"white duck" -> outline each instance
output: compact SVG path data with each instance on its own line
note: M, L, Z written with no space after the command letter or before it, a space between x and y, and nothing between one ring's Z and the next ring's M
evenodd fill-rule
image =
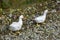
M43 23L45 21L48 10L45 10L43 15L41 16L39 16L34 19L36 22L37 23Z
M23 15L22 15L19 17L19 21L17 22L13 22L12 25L11 23L9 28L11 31L15 31L20 30L23 24L22 17L23 19Z

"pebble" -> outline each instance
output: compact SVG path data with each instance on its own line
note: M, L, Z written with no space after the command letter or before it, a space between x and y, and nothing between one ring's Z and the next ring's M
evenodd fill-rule
M56 9L52 9L54 10L51 10L51 13L57 12Z
M40 6L42 6L42 3L40 3Z
M10 12L9 17L12 17L12 14Z
M60 4L60 1L58 0L57 0L57 4Z

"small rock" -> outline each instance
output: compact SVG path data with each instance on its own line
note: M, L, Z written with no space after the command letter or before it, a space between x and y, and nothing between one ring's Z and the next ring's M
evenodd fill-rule
M60 4L60 1L58 0L57 0L57 4Z
M10 12L9 17L12 17L12 14Z
M57 9L55 9L51 10L52 13L57 11L55 10Z
M42 6L42 3L39 5Z

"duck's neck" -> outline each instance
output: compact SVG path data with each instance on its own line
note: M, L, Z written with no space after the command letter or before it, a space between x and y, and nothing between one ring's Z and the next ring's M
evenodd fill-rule
M20 20L17 22L21 23L22 21L22 19L18 19Z
M42 15L46 16L47 14L47 12L43 12L45 13Z

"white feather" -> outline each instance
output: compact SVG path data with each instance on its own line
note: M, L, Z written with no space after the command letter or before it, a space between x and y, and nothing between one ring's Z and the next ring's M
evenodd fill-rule
M9 29L13 31L15 31L20 30L23 24L22 17L23 19L23 15L22 15L19 17L19 21L18 22L14 22L11 24L10 25Z
M45 21L46 19L46 15L48 11L49 10L45 10L43 15L35 18L34 20L38 23L41 23Z

